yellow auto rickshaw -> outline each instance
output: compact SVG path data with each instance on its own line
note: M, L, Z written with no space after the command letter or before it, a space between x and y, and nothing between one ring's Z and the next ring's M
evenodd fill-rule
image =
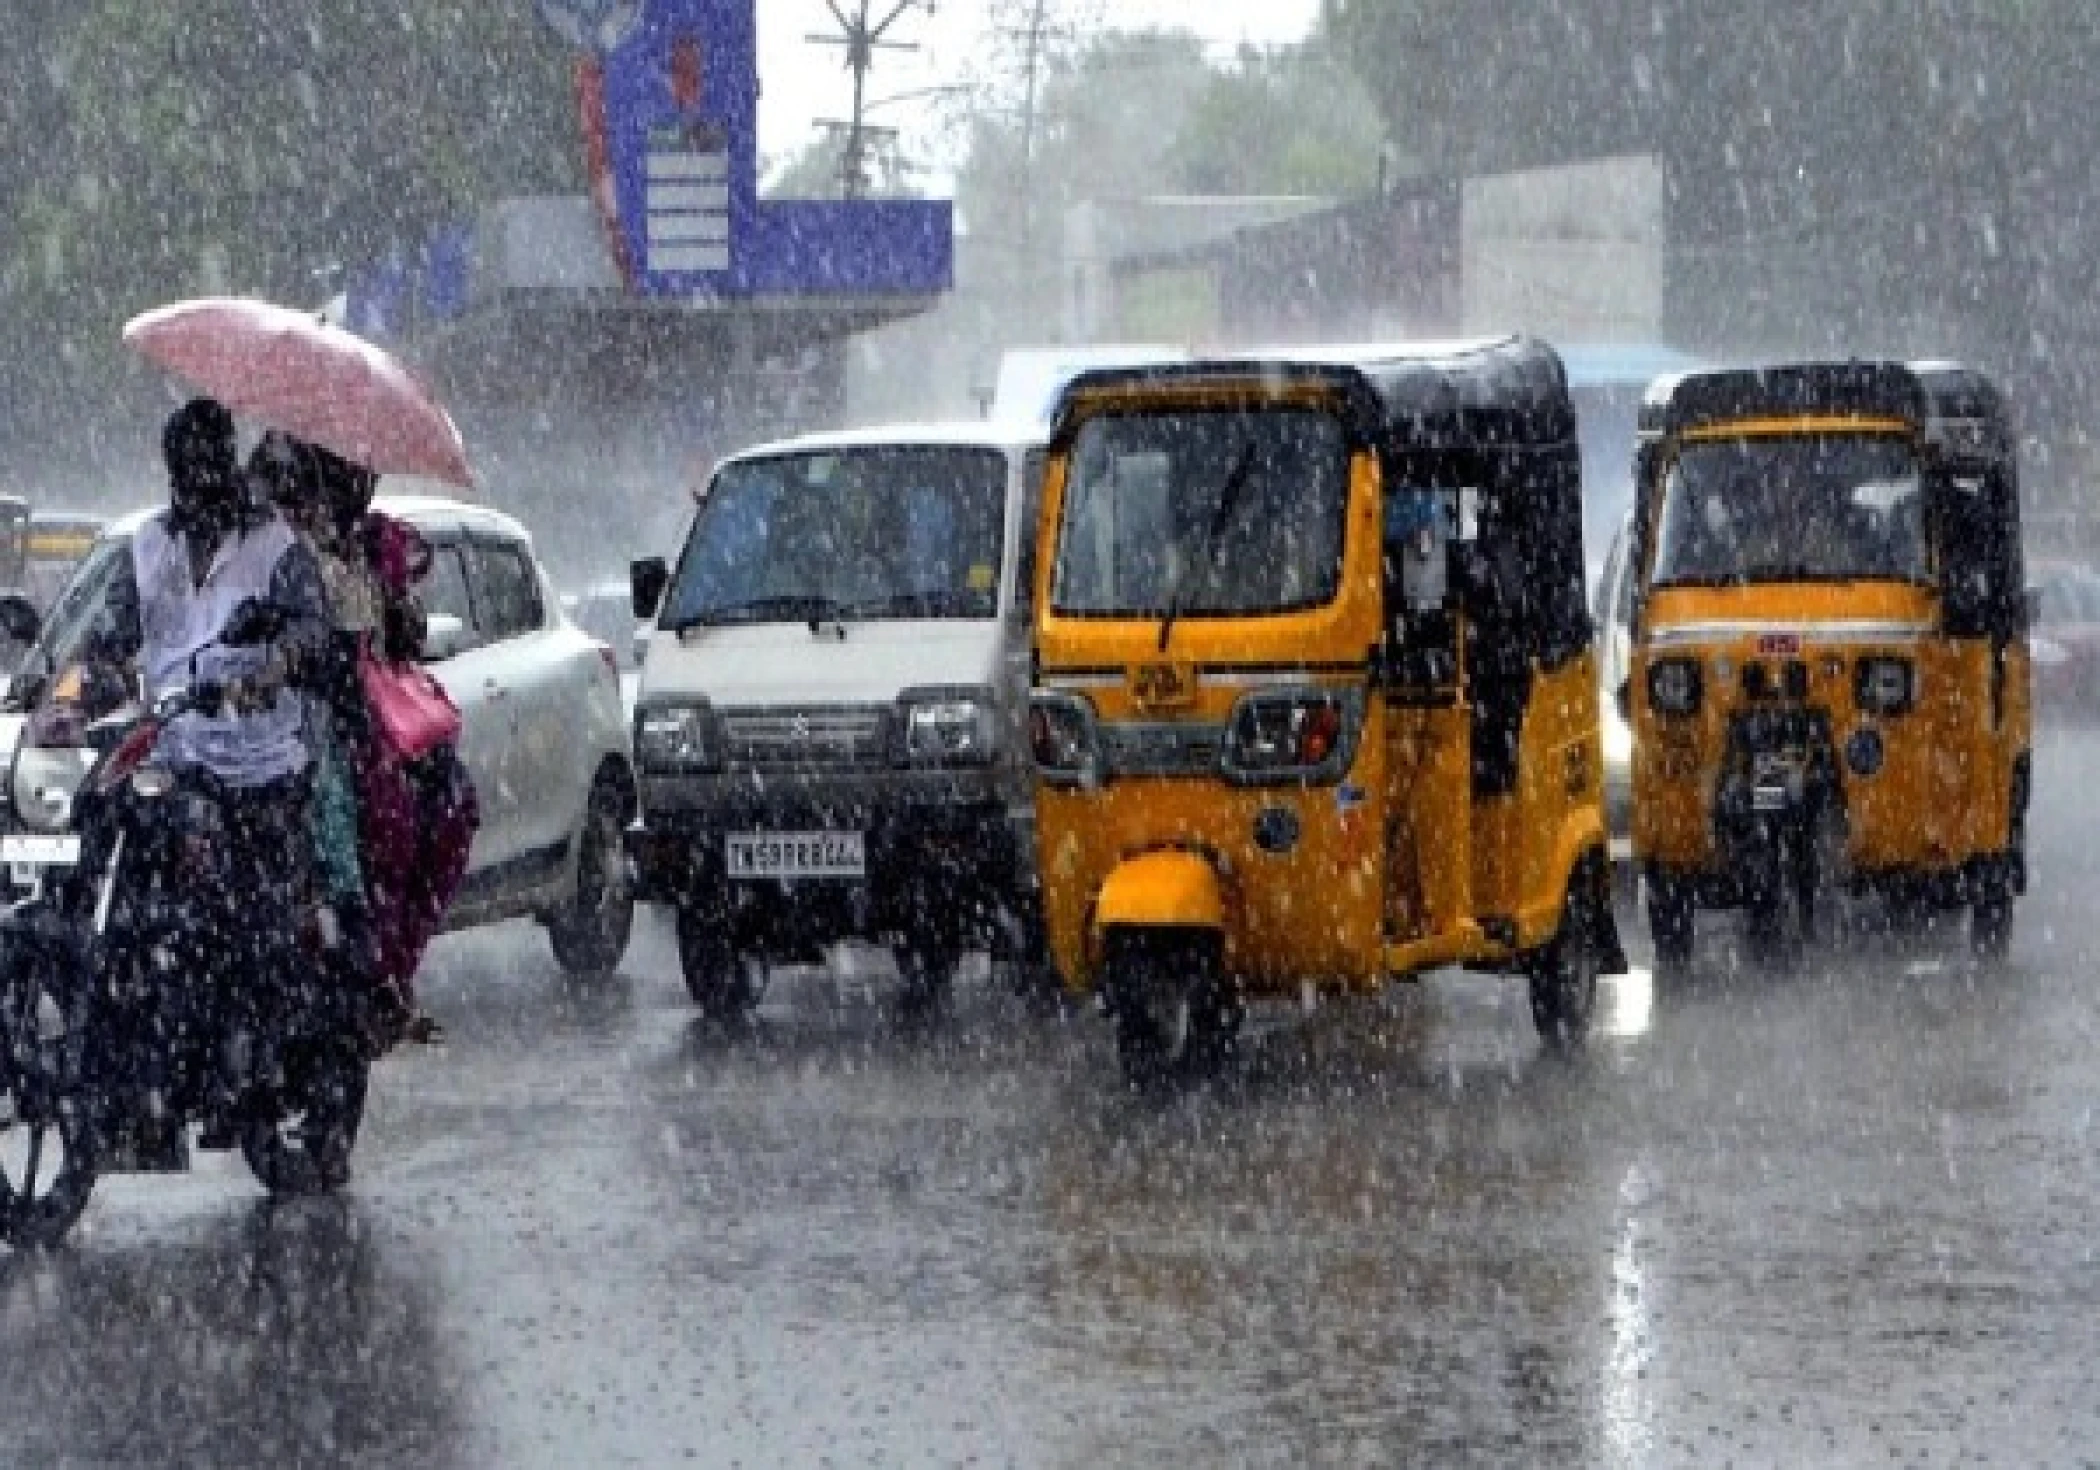
M2024 832L2031 787L2031 708L2014 437L2000 395L1982 374L1950 363L1853 362L1702 372L1657 382L1643 407L1636 470L1634 658L1626 691L1635 727L1633 840L1658 960L1679 964L1690 957L1697 907L1744 907L1754 944L1785 940L1789 909L1812 934L1820 895L1880 893L1911 914L1968 905L1975 950L2002 956L2010 940L2013 900L2025 887Z
M1038 856L1052 957L1070 991L1098 991L1115 1021L1125 1069L1138 1082L1184 1074L1228 1053L1246 998L1367 989L1449 964L1527 974L1536 1025L1556 1043L1583 1035L1600 974L1621 968L1601 803L1598 697L1584 587L1576 423L1559 357L1537 341L1504 341L1097 371L1076 378L1056 407L1037 554L1030 740L1038 771Z

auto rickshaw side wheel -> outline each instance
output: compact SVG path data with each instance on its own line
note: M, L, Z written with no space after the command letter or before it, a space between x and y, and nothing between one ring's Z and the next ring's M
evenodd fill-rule
M1110 932L1106 944L1100 984L1114 1019L1120 1060L1126 1081L1142 1090L1207 1077L1228 1061L1235 1051L1241 1008L1224 970L1222 936L1207 930L1163 928L1158 930Z
M1680 969L1690 964L1695 940L1695 906L1689 886L1677 880L1652 875L1645 884L1647 920L1656 964L1664 969Z
M2010 894L1999 892L1977 899L1971 907L1970 938L1972 952L1977 958L1992 962L2003 961L2009 955L2013 929L2014 900Z
M706 1019L733 1025L746 1021L758 998L746 959L739 954L733 930L726 917L695 905L681 904L676 911L676 942L682 976L693 1002Z
M1533 1019L1542 1040L1549 1046L1573 1046L1585 1039L1594 1011L1598 981L1609 942L1610 909L1609 876L1592 858L1577 866L1569 886L1559 930L1546 946L1532 956L1526 966Z

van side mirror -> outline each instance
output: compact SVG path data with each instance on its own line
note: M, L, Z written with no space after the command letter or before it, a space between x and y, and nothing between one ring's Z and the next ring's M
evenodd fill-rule
M443 613L428 614L422 646L422 660L428 663L442 662L466 651L469 641L466 623L458 615Z
M27 645L35 642L41 630L40 617L32 602L16 593L0 597L0 634L11 642Z
M655 619L669 583L669 569L663 558L645 558L630 563L630 587L632 610L636 618L646 621Z

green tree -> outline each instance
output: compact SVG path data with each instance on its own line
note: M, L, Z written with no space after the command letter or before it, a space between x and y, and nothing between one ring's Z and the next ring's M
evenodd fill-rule
M283 6L267 0L91 0L69 11L37 6L25 48L11 48L0 75L25 87L0 113L0 382L20 424L48 424L63 407L131 383L114 338L123 318L147 304L203 289L243 290L300 301L325 294L342 268L376 258L394 242L414 242L495 194L576 187L580 172L567 54L523 4L402 6L391 0L333 0L326 6Z
M1323 31L1303 45L1270 49L1242 48L1231 65L1216 70L1195 97L1166 160L1175 187L1190 193L1352 195L1374 188L1385 135L1375 102Z

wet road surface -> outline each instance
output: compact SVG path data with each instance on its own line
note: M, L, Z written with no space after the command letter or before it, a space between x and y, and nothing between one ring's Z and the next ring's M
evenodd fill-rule
M1105 1025L1035 1019L988 987L965 989L947 1026L918 1032L894 1023L880 976L801 974L776 980L757 1036L735 1040L691 1021L662 924L645 923L620 979L567 987L529 927L446 942L426 989L450 1044L383 1064L348 1195L271 1210L234 1160L208 1154L192 1176L105 1181L70 1247L0 1261L0 1464L751 1465L1176 1463L2023 1464L2100 1462L2091 1362L2100 1350L2100 1195L2094 1170L2100 862L2088 838L2100 788L2100 737L2044 746L2034 878L2008 969L1972 968L1962 935L1862 936L1788 970L1738 964L1724 923L1697 973L1658 988L1641 971L1606 996L1599 1035L1574 1059L1540 1052L1518 986L1459 976L1260 1025L1231 1080L1163 1107L1122 1095Z

